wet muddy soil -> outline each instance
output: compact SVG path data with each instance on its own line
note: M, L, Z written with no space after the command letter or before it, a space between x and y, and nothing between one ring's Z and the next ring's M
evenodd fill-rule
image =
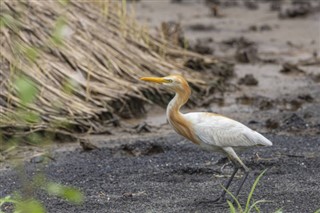
M49 212L169 212L228 212L227 205L217 205L212 202L221 192L221 186L232 172L231 168L227 166L221 171L222 163L218 163L222 156L200 150L199 148L175 134L168 134L164 136L149 136L136 139L127 139L107 141L102 137L98 140L101 148L86 152L79 148L71 151L58 152L53 155L57 162L49 162L43 167L48 178L57 182L78 187L85 195L85 204L78 206L69 204L61 199L50 197L39 192L38 197L44 204ZM284 212L313 212L320 207L319 191L320 161L319 149L320 139L315 137L281 136L270 134L264 135L274 142L274 147L249 150L240 156L252 171L239 197L240 201L244 204L255 177L267 168L268 170L262 178L253 196L254 201L262 199L273 201L261 205L261 212L273 212L281 207ZM21 186L21 180L14 171L5 171L0 174L0 197L7 195ZM26 169L29 177L38 173L39 169L44 166L39 163L26 163ZM241 178L239 174L230 191L234 191Z
M137 17L141 22L150 25L154 31L159 31L162 23L177 23L182 34L189 43L190 49L212 55L235 64L234 73L229 91L222 93L206 94L207 103L201 109L185 109L185 111L199 110L216 112L238 120L255 128L276 131L265 124L270 120L276 120L280 127L287 118L296 113L308 126L314 128L308 133L319 134L320 85L316 78L320 73L320 23L319 3L315 1L294 1L280 2L276 6L273 1L250 1L250 5L242 1L193 1L183 0L181 1L142 1L136 5ZM165 124L165 116L161 118L157 115L164 115L165 111L150 105L148 109L147 122L160 125ZM290 13L295 10L309 11L304 15L290 16L283 16L279 14ZM212 16L212 7L219 11L220 16Z

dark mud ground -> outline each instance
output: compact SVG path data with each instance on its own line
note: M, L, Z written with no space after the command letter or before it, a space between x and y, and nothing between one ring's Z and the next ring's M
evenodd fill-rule
M285 8L281 10L271 1L252 1L244 6L240 1L221 1L226 3L215 8L204 4L203 1L153 1L143 0L136 5L138 19L157 30L164 20L180 23L185 37L190 40L190 46L194 50L220 56L235 62L235 77L231 79L232 89L220 94L208 95L207 106L196 109L183 109L187 111L214 111L235 119L263 133L275 144L271 147L247 150L241 157L252 171L240 195L240 202L244 204L255 177L265 169L269 169L260 182L253 196L254 200L265 199L273 202L261 205L261 212L273 212L282 207L283 212L312 213L320 206L320 74L319 68L320 42L320 13L307 7L288 4L289 12ZM218 154L205 152L175 134L166 122L164 109L150 105L146 107L148 112L146 118L121 121L121 128L112 130L112 136L108 135L90 138L91 142L101 149L83 153L78 143L53 145L50 150L57 162L42 164L42 158L34 157L31 164L27 155L26 171L31 176L37 174L43 166L49 179L64 184L75 186L82 190L86 198L84 204L79 206L69 204L63 200L51 197L39 192L38 196L50 212L228 212L228 207L215 205L211 202L221 191L220 184L225 182L231 171L230 166L220 171L222 164L214 164L221 158ZM46 151L21 147L10 154L0 153L0 197L12 194L21 184L19 177L6 160L20 155L19 150L32 155ZM138 134L134 126L145 122L147 128L141 128L142 133Z
M45 165L45 172L50 179L67 185L72 185L81 189L86 197L83 205L77 206L69 204L61 199L50 197L40 193L39 197L43 202L49 212L199 212L228 212L228 207L211 203L213 199L221 193L221 185L226 179L223 174L230 174L231 168L227 166L222 174L220 170L222 164L215 164L221 156L203 151L175 134L169 134L165 136L149 137L134 140L123 139L120 145L118 141L101 142L100 145L104 144L103 148L94 150L90 152L82 152L80 148L73 151L58 152L54 157L58 160ZM319 148L320 139L315 137L265 135L275 143L273 147L248 151L242 155L243 160L252 170L248 180L244 186L239 198L241 203L245 203L248 194L255 177L268 167L267 172L262 178L253 196L254 200L265 199L273 202L261 205L261 212L273 212L281 207L284 212L313 212L320 207L319 185L320 169L320 159ZM6 195L19 188L19 177L12 171L1 172L0 179L0 197ZM41 164L26 163L26 168L29 175L37 174L38 168L42 168ZM239 183L239 176L233 184ZM255 157L257 152L260 158Z

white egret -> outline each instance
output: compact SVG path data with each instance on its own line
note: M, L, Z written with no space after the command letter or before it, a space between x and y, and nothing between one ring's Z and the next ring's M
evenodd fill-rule
M224 154L230 159L234 166L234 171L225 185L225 188L228 189L234 177L239 169L243 169L245 174L235 194L237 196L247 178L249 173L249 169L241 160L238 156L235 151L241 150L255 146L272 146L273 143L259 133L236 121L218 114L203 112L193 112L184 114L180 112L180 108L187 102L190 96L191 92L190 88L186 80L180 75L171 75L164 77L142 77L141 80L160 84L170 91L175 92L175 95L168 105L166 113L168 121L175 131L203 149ZM226 193L224 189L220 196L215 201L224 202Z

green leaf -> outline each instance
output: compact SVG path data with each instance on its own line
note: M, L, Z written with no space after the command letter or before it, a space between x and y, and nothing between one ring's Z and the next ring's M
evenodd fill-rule
M62 190L62 186L61 185L56 183L51 182L47 184L47 188L46 188L49 194L56 195L57 195L61 194Z
M229 206L230 213L236 213L235 207L234 207L233 203L228 200L227 201L227 202Z
M61 5L63 6L67 6L69 4L69 0L58 0Z
M34 63L36 60L39 54L39 49L35 47L29 45L29 44L22 42L17 42L15 48L16 46L16 50L17 50L25 57L31 62Z
M79 190L72 187L65 187L64 193L63 196L64 198L71 202L79 204L82 203L84 199L82 194Z
M63 185L51 182L47 185L47 189L48 193L65 199L73 203L79 204L83 202L84 198L82 194L79 190L72 187L64 186Z
M40 116L37 112L27 111L21 111L19 115L21 119L22 118L25 121L29 123L35 123L39 122L40 118Z
M79 86L78 82L77 82L73 79L70 78L66 80L63 85L63 90L65 93L70 95L74 93L72 92L76 90L79 89L80 86Z
M63 31L66 26L66 21L63 17L59 17L56 22L52 36L52 38L53 42L57 45L62 45L63 43Z
M3 27L7 27L11 29L15 32L18 32L18 21L10 15L8 14L2 14L0 17L0 28L1 26L0 30Z
M250 202L253 195L255 189L260 180L260 179L264 174L267 170L266 168L256 179L254 182L254 183L248 196L245 209L245 212L249 212L248 211L250 207Z
M20 76L14 83L14 85L18 93L18 96L22 103L26 105L27 104L35 101L36 97L38 93L38 90L35 83L29 78L25 76Z
M38 201L34 199L29 199L31 200L21 201L19 202L15 211L15 212L30 213L45 213L45 210L42 204Z
M42 144L43 142L43 138L37 133L32 133L28 135L27 138L30 143L36 145Z
M4 28L6 25L5 21L2 15L0 18L0 29Z
M247 212L251 212L252 209L255 208L257 212L260 212L259 208L257 206L258 204L263 203L271 202L272 201L264 200L259 200L257 201L252 204Z
M243 212L243 210L239 201L232 193L223 186L222 187L227 193L228 194L229 194L236 203L238 207L239 212Z
M12 196L7 195L9 196L3 197L5 198L0 198L0 209L1 211L1 206L6 203L15 203L17 202L10 197Z
M24 51L24 52L27 57L31 62L35 62L35 61L39 54L38 55L38 50L36 48L32 47L26 47Z

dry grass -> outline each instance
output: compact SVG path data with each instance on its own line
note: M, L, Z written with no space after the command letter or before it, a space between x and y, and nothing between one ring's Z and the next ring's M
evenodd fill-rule
M163 39L154 37L149 34L146 28L138 25L133 17L129 18L125 6L113 1L93 1L89 2L71 1L40 1L32 0L28 1L4 0L1 4L1 18L0 41L1 45L0 62L0 114L1 118L0 127L6 134L11 133L45 130L68 133L78 132L85 133L99 133L104 132L117 116L124 117L132 117L144 113L143 103L151 100L156 103L162 103L165 92L138 80L140 76L163 76L173 73L180 73L186 76L195 90L194 97L205 91L207 82L219 82L219 76L198 73L184 67L184 63L191 58L203 60L207 63L219 63L212 57L202 56L173 45ZM18 97L14 82L21 75L26 76L34 82L38 91L36 100L26 105L22 103ZM21 108L25 112L30 112L39 115L40 119L35 122L29 122L24 119L19 119Z

